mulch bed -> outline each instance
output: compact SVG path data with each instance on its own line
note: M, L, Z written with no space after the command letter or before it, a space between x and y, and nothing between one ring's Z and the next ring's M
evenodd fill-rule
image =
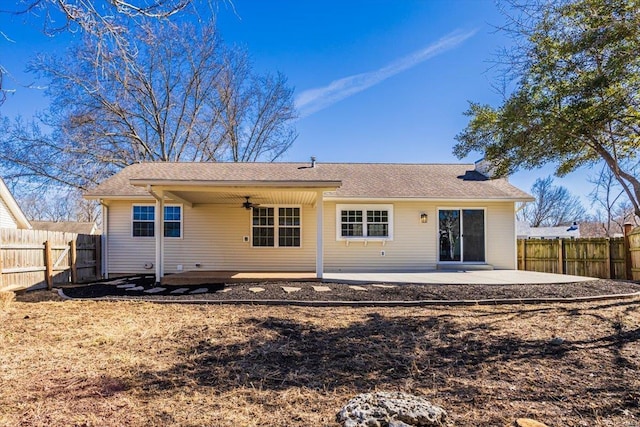
M272 300L295 301L419 301L434 300L438 301L467 300L476 301L481 300L574 298L636 293L640 292L640 284L631 282L611 280L596 280L584 282L557 284L463 285L437 284L381 284L362 284L356 285L367 290L357 290L344 283L274 282L193 285L189 286L164 286L165 290L155 293L143 292L156 287L152 276L127 278L123 281L104 281L93 284L63 289L64 294L71 298L115 298L186 301L190 300L231 301L255 301ZM327 292L317 292L312 286L328 286L331 290ZM135 290L119 287L126 284L135 285L144 289ZM288 293L282 287L300 288L300 290ZM182 288L184 292L177 294L170 293ZM260 288L264 291L254 292L250 288Z

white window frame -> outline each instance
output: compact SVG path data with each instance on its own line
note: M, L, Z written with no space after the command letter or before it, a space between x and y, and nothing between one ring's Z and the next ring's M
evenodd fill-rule
M288 249L295 250L303 248L303 210L302 205L280 204L282 205L260 204L258 208L274 208L274 246L255 246L253 238L254 225L253 224L253 208L250 212L249 218L250 228L250 242L252 248L261 249ZM279 208L298 208L300 213L300 224L298 228L300 229L300 246L279 246ZM295 228L293 227L282 227L285 228Z
M394 231L394 204L336 204L336 241L393 241ZM367 210L387 211L388 219L388 236L368 236L367 233ZM342 236L342 210L361 211L363 220L362 224L363 228L363 236Z
M153 207L154 217L153 223L155 227L155 219L157 214L156 209L156 205L149 203L135 203L131 205L130 236L134 239L155 239L155 228L154 229L154 236L134 236L133 232L134 214L134 207L146 207L148 206ZM183 227L184 223L184 208L182 204L164 204L164 207L180 207L180 237L169 237L165 236L164 239L173 239L171 240L183 239L184 233ZM176 221L168 221L171 222L178 222ZM167 222L165 219L165 223Z

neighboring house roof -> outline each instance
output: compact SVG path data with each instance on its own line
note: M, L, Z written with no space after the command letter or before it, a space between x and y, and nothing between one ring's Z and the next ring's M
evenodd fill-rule
M569 226L547 227L532 227L523 221L517 221L517 238L546 239L571 238L580 238L580 228L577 226L575 230L569 229L574 227Z
M0 177L0 202L7 208L8 212L11 216L15 222L18 228L23 229L30 229L31 225L23 212L12 195L2 179Z
M62 221L55 222L53 221L32 221L31 223L34 230L41 230L73 233L80 234L85 234L89 235L98 233L97 225L93 222L84 222Z
M490 179L474 170L474 164L388 164L366 163L316 163L314 168L307 163L181 163L159 162L130 165L84 195L88 198L133 197L149 197L145 185L221 186L229 185L250 187L257 184L277 186L299 185L313 187L338 187L334 192L327 193L327 197L380 199L399 198L458 200L500 200L529 201L534 200L530 195L512 185L505 179Z

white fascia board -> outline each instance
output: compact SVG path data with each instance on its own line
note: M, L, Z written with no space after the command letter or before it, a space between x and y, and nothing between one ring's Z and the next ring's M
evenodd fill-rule
M104 203L108 205L111 200L121 201L122 200L139 201L143 201L156 200L150 195L115 195L117 196L111 195L83 195L83 198L90 200L100 200L104 201Z
M138 179L130 179L130 185L138 187L146 187L150 185L154 187L161 187L168 190L175 188L202 188L211 187L222 188L229 187L252 188L256 187L279 188L297 188L302 189L306 188L321 189L326 191L338 189L343 183L340 181L291 181L287 180L279 181L253 181L249 180L237 181L223 180L225 181L216 181L204 180L200 181L188 180L160 180Z
M324 200L325 201L352 203L367 203L408 202L427 202L450 203L458 203L462 202L467 203L509 202L521 202L534 201L534 198L435 198L413 197L383 198L385 197L355 197L335 196L325 195Z

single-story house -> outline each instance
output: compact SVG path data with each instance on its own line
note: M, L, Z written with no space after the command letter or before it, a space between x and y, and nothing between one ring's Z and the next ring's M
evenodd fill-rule
M29 221L2 179L0 177L0 228L21 229L31 229L32 227Z
M30 221L34 230L43 230L57 232L65 232L78 234L91 235L100 234L97 224L94 222L66 221Z
M518 239L571 239L580 238L581 234L579 225L575 222L571 225L566 226L546 227L533 227L524 221L517 221L517 235Z
M313 272L320 278L324 272L357 271L418 271L475 265L499 269L515 269L517 265L515 203L534 200L531 196L510 184L506 179L491 179L483 169L472 164L386 164L312 163L143 163L128 166L85 194L86 198L98 200L103 207L103 263L105 276L155 272L157 279L167 274L191 270Z

